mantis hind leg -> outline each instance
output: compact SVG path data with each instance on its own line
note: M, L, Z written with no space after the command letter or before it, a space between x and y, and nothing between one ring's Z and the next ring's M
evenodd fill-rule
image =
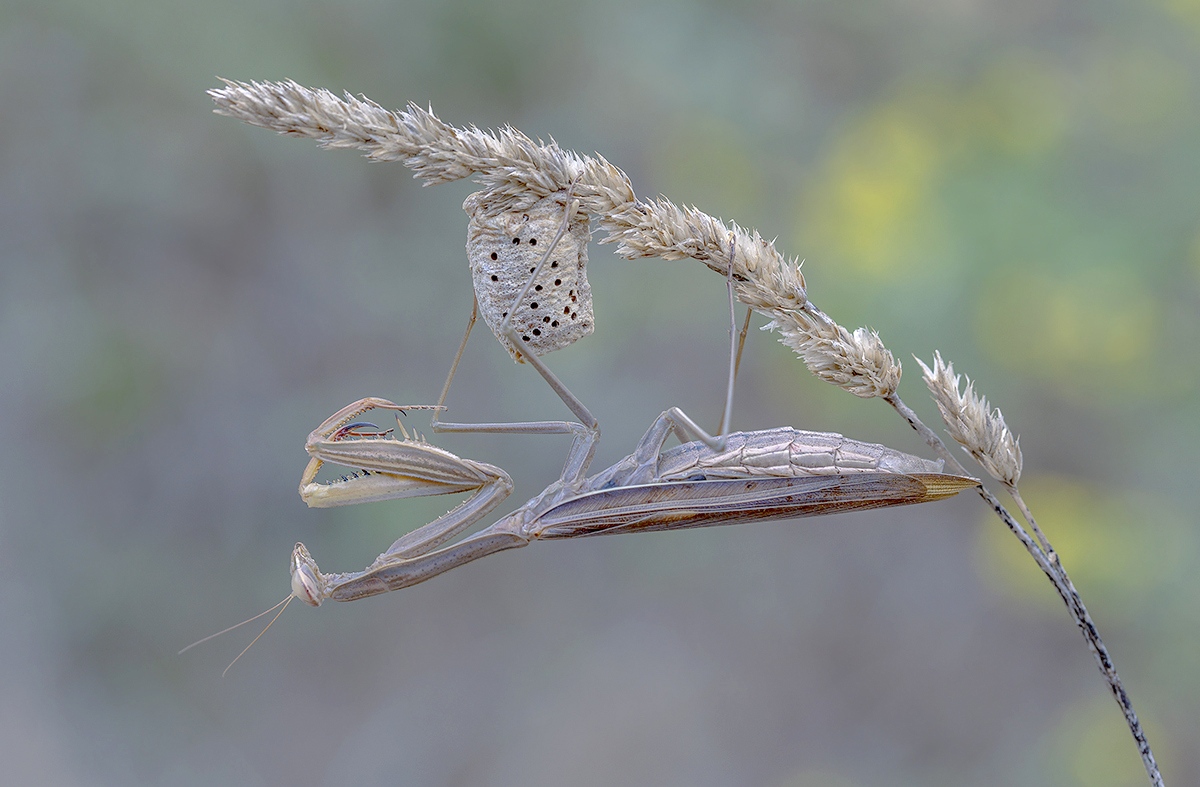
M660 414L645 433L632 454L588 480L588 487L595 489L651 483L660 480L659 461L664 444L673 433L683 444L691 443L693 452L713 450L702 440L706 433L695 421L678 407L672 407Z

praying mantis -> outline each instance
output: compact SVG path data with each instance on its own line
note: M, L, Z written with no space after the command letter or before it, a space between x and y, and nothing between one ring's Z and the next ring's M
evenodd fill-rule
M453 541L497 507L513 491L511 476L497 466L456 456L397 425L402 437L356 418L371 410L409 411L441 409L438 405L402 405L370 396L343 407L310 433L305 445L310 457L298 490L309 507L323 508L421 496L472 492L467 499L442 516L400 537L363 571L323 574L303 543L295 544L290 561L291 593L265 612L186 646L180 653L283 607L225 671L253 646L294 598L316 607L326 600L352 601L412 586L483 557L541 540L685 529L735 523L795 518L937 501L979 485L979 479L942 472L943 460L929 460L834 433L805 431L786 427L728 434L710 441L679 408L669 408L654 421L631 454L592 476L585 476L595 449L591 430L576 429L561 478L511 513L458 542ZM326 462L351 471L327 483L316 479ZM673 434L688 441L664 451L665 441Z
M377 160L399 160L431 184L474 175L485 186L463 203L469 218L467 249L475 298L466 331L436 405L402 405L368 397L339 410L310 434L305 446L311 458L301 478L300 496L311 507L328 507L426 495L472 493L445 515L401 537L362 572L322 573L304 545L296 544L291 558L292 596L316 607L325 600L349 601L416 584L483 556L545 540L788 518L933 501L979 484L976 479L942 472L943 464L834 434L783 428L727 433L740 344L733 317L734 288L748 281L747 260L762 259L777 272L770 276L782 309L804 308L803 276L776 260L771 244L743 234L713 230L670 246L671 231L654 223L646 206L636 202L626 175L605 161L535 142L510 128L493 135L474 129L454 129L413 104L406 113L389 113L371 102L309 90L293 83L229 83L211 93L221 113L293 136L307 136L333 147L358 147ZM591 215L612 227L645 230L666 245L655 248L660 257L694 256L725 275L729 299L731 340L725 410L717 436L709 435L679 408L670 408L657 418L630 455L596 474L587 475L600 434L597 419L538 358L592 333L594 320L586 268ZM578 420L467 424L440 421L449 389L478 313L515 360L531 364ZM357 418L370 410L432 410L432 431L569 434L573 437L560 478L516 510L471 535L459 538L498 506L513 490L512 479L500 467L455 456L398 426L402 437ZM316 476L326 462L350 469L341 479L321 483ZM626 254L649 255L626 234ZM663 449L672 434L683 444ZM763 309L761 294L747 303Z
M310 433L305 445L310 458L298 490L309 507L330 507L410 497L471 492L467 499L441 517L399 538L364 571L323 574L302 542L295 545L291 560L292 595L315 607L325 600L351 601L414 585L482 557L542 540L691 528L748 521L792 518L939 500L979 484L976 479L941 472L944 464L830 433L781 428L710 436L679 408L669 408L655 420L631 454L595 475L587 476L599 434L595 419L581 423L548 421L517 424L446 424L437 420L475 320L475 309L436 405L401 405L372 396L343 407ZM573 434L561 477L515 511L459 541L450 543L497 507L512 492L512 478L500 467L459 457L408 432L396 417L402 439L358 417L372 410L432 410L434 430ZM572 213L568 203L562 223L497 322L495 333L515 357L531 338L512 329L511 318L557 250ZM525 355L581 420L590 414L539 360L535 349ZM724 426L728 421L739 341L733 322L731 289L731 353ZM325 462L349 469L349 474L325 483L315 480ZM683 444L664 451L664 443L674 434Z
M699 437L678 407L665 411L653 422L631 455L586 478L592 447L585 431L575 435L561 479L511 513L459 542L443 547L497 507L512 490L511 477L497 466L460 458L402 430L402 439L356 418L372 409L402 412L430 406L407 406L369 397L339 410L310 434L305 446L311 457L300 484L300 495L311 507L328 507L416 496L472 492L471 496L443 516L399 538L364 571L322 574L304 544L296 544L291 559L292 595L315 607L325 600L351 601L414 585L487 555L544 540L693 528L713 525L792 518L935 501L978 485L978 479L941 472L943 464L833 433L802 431L787 427L726 434L718 450ZM351 469L351 474L323 484L314 479L325 462ZM664 443L673 433L686 442L664 451Z

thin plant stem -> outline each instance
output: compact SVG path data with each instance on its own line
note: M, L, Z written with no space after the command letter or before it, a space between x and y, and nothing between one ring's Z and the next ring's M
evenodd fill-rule
M1016 484L1005 484L1006 489L1016 504L1019 511L1037 537L1051 564L1059 566L1065 578L1065 571L1062 567L1056 552L1040 529L1031 511L1022 499Z
M1040 546L989 490L981 485L977 489L978 493L1019 540L1054 586L1082 634L1097 663L1099 669L1125 718L1153 787L1163 787L1164 783L1151 748L1106 646L1101 638L1096 626L1058 556L1050 546L1014 485L1007 487L1019 510L1041 542ZM956 472L967 474L965 469L936 433L922 422L916 414L895 394L883 397L947 463Z

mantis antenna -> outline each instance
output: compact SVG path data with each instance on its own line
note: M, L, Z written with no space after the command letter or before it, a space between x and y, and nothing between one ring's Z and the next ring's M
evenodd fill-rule
M223 678L232 667L266 632L280 616L296 596L293 592L285 598L268 609L246 620L198 640L178 651L177 655L181 655L194 647L220 636L266 615L279 608L279 611L262 630L229 664L222 673Z

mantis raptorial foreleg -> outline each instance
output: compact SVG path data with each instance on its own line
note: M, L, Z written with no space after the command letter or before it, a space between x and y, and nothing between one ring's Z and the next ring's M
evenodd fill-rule
M512 480L500 467L461 458L402 431L404 439L396 439L390 430L380 432L374 425L353 421L371 409L385 409L399 412L435 409L429 406L397 405L381 398L365 398L342 408L313 431L306 442L306 449L312 457L302 476L299 495L311 507L329 507L409 497L474 492L467 500L437 519L398 539L381 557L417 555L433 549L462 532L491 511L512 492ZM317 473L325 461L352 469L350 474L326 483L316 481Z
M312 605L319 605L325 597L343 599L334 588L350 583L362 595L371 595L363 590L412 585L453 567L502 549L523 546L528 540L506 534L477 535L432 554L428 554L465 531L490 512L512 492L512 480L497 466L458 457L403 431L403 439L397 439L392 430L380 431L374 425L354 420L371 409L439 411L440 406L404 406L379 398L364 398L341 409L311 433L305 446L312 457L301 478L300 495L311 507L328 507L408 497L475 491L470 498L437 519L399 538L364 571L351 574L322 574L304 545L298 542L293 551L291 570L293 595ZM324 462L334 463L353 470L350 474L323 484L315 479ZM572 449L578 449L583 441L577 436Z

